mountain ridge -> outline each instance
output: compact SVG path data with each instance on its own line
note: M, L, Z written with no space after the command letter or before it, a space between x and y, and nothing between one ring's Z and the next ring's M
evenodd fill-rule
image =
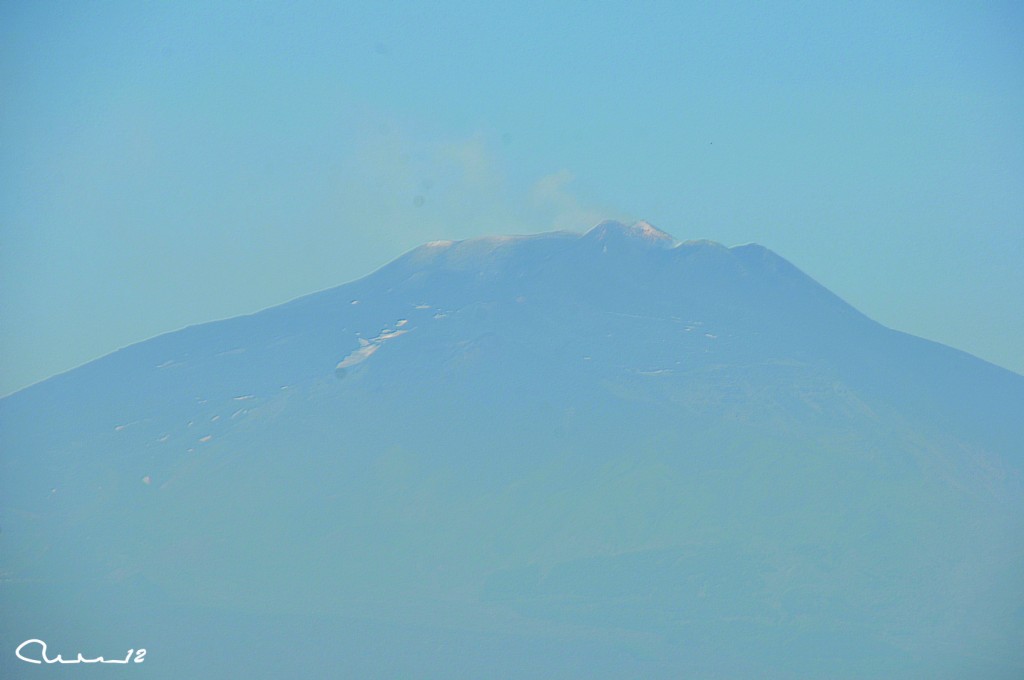
M614 240L645 241L641 231L614 220L605 220L584 233L566 231L546 232L535 234L484 237L430 242L418 246L367 274L351 281L302 295L249 313L186 325L125 346L0 397L4 399L75 371L135 346L211 324L220 324L264 315L280 308L322 304L336 304L329 298L347 295L350 287L357 291L380 276L407 267L420 267L440 261L445 268L461 269L472 269L480 265L479 259L496 250L525 243L538 244L559 240L564 245L581 242L612 230L618 233ZM761 267L767 271L797 278L819 290L823 297L831 297L859 315L863 314L803 272L789 261L761 244L751 243L728 246L709 239L679 240L641 220L637 225L646 225L672 243L666 249L682 254L689 250L696 252L706 248L716 252L725 252L751 267ZM949 347L1015 376L1019 374L958 349ZM888 329L913 337L920 337L892 329Z
M234 625L252 615L325 617L346 656L372 664L341 611L394 625L397 645L421 648L421 634L465 649L482 625L502 649L526 633L535 655L557 668L604 648L617 662L575 667L583 675L673 677L693 667L714 678L751 675L853 677L970 675L1010 676L1024 667L1017 640L1024 634L1024 548L1016 541L1024 522L1024 378L954 349L884 328L764 247L669 241L648 229L605 223L601 230L423 244L361 279L248 315L164 333L0 400L0 606L48 627L90 591L109 593L114 604L94 603L91 635L128 634L162 612L148 633L166 647L194 628L225 645L283 653L297 643L295 630L263 622L238 644L194 622L209 613ZM457 676L443 652L422 650L427 675ZM203 677L184 655L160 677ZM13 622L0 622L3 645L23 634ZM748 655L743 671L732 665L738 644ZM486 675L488 651L466 675Z

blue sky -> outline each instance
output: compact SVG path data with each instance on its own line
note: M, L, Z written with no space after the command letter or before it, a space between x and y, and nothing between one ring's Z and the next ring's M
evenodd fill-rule
M512 3L501 9L482 3L6 3L0 9L0 395L140 340L190 324L247 313L359 277L425 240L584 228L605 217L647 220L681 239L710 238L730 245L755 241L775 250L870 316L892 327L954 346L1024 373L1024 46L1024 11L1018 3Z

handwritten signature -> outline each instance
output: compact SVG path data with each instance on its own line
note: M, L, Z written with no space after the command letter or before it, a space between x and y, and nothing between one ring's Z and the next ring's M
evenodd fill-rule
M39 639L29 639L21 643L15 650L16 656L23 661L34 664L76 664L81 663L90 664L94 663L115 664L142 663L145 659L146 649L129 649L124 659L106 659L102 656L91 658L84 657L80 652L75 659L65 659L59 654L52 658L47 655L47 643ZM33 658L22 654L22 650L34 644L39 646L39 658Z

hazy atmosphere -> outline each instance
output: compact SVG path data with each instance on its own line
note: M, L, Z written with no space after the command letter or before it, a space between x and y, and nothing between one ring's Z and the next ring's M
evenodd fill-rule
M1024 678L1024 48L1024 11L1014 3L827 3L459 4L7 2L0 9L0 678L109 677L114 663L150 680L310 677L380 678L929 679Z
M309 292L359 278L421 242L504 233L585 230L602 219L646 220L682 239L709 238L731 245L757 241L777 251L857 308L885 325L956 347L1019 373L1024 371L1024 190L1024 13L1017 2L989 2L950 7L927 3L722 3L701 7L669 3L564 3L500 8L478 3L71 3L5 2L0 9L0 355L0 395L143 339L187 325L255 311Z

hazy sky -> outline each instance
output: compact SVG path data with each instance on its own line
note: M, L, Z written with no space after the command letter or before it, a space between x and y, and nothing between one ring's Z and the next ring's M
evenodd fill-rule
M681 239L710 238L730 245L754 241L775 250L870 316L889 326L940 341L1024 374L1024 6L1017 2L933 3L508 3L504 10L486 3L22 2L0 3L0 395L134 342L193 323L246 313L360 277L424 240L585 228L602 218L645 219Z

